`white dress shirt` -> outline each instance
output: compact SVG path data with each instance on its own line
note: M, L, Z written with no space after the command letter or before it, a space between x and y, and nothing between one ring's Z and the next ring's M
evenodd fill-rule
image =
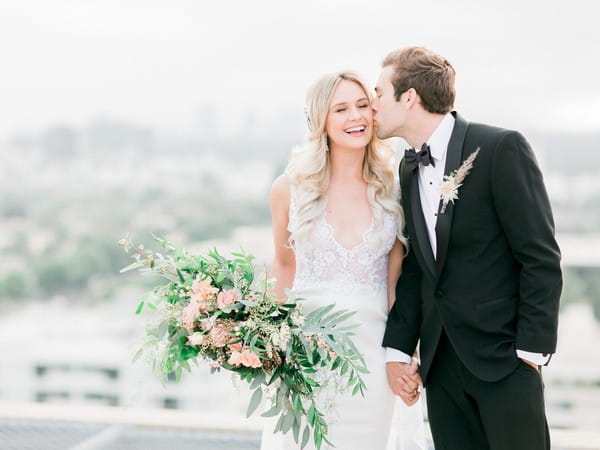
M419 164L418 168L419 174L418 180L420 200L434 259L437 253L437 242L435 229L445 167L448 144L455 124L455 118L451 113L447 113L444 117L427 142L434 162L426 166ZM540 365L546 364L551 356L517 350L517 356ZM396 361L401 362L410 362L412 357L394 348L386 348L386 362Z

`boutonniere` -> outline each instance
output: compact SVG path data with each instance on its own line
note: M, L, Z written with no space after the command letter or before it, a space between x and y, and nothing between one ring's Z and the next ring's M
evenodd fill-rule
M452 172L448 175L445 175L441 187L441 193L442 207L440 213L444 214L448 204L451 201L454 205L455 200L459 200L458 190L462 185L465 178L473 167L473 163L481 148L478 147L461 165L457 170Z

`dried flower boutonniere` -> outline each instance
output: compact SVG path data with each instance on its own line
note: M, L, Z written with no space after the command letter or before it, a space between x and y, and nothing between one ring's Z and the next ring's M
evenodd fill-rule
M445 175L441 187L441 191L442 207L440 213L444 214L447 206L450 201L454 204L454 201L458 199L458 190L462 185L465 178L473 167L473 163L481 148L478 147L461 165L457 170L452 172L448 175Z

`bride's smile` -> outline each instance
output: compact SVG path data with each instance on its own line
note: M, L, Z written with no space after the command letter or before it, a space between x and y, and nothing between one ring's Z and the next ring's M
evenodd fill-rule
M373 131L373 114L369 99L362 88L355 82L348 80L341 80L333 94L331 101L331 105L328 112L325 128L329 141L330 148L364 149L371 140Z

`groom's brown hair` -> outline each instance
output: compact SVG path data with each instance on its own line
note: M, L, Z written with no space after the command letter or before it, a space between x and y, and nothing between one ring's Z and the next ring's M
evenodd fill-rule
M401 94L413 87L419 95L424 109L432 113L445 114L453 109L455 97L455 70L447 59L424 47L407 47L389 53L382 62L382 67L392 66L394 70L391 81L393 86L396 100L400 99Z

